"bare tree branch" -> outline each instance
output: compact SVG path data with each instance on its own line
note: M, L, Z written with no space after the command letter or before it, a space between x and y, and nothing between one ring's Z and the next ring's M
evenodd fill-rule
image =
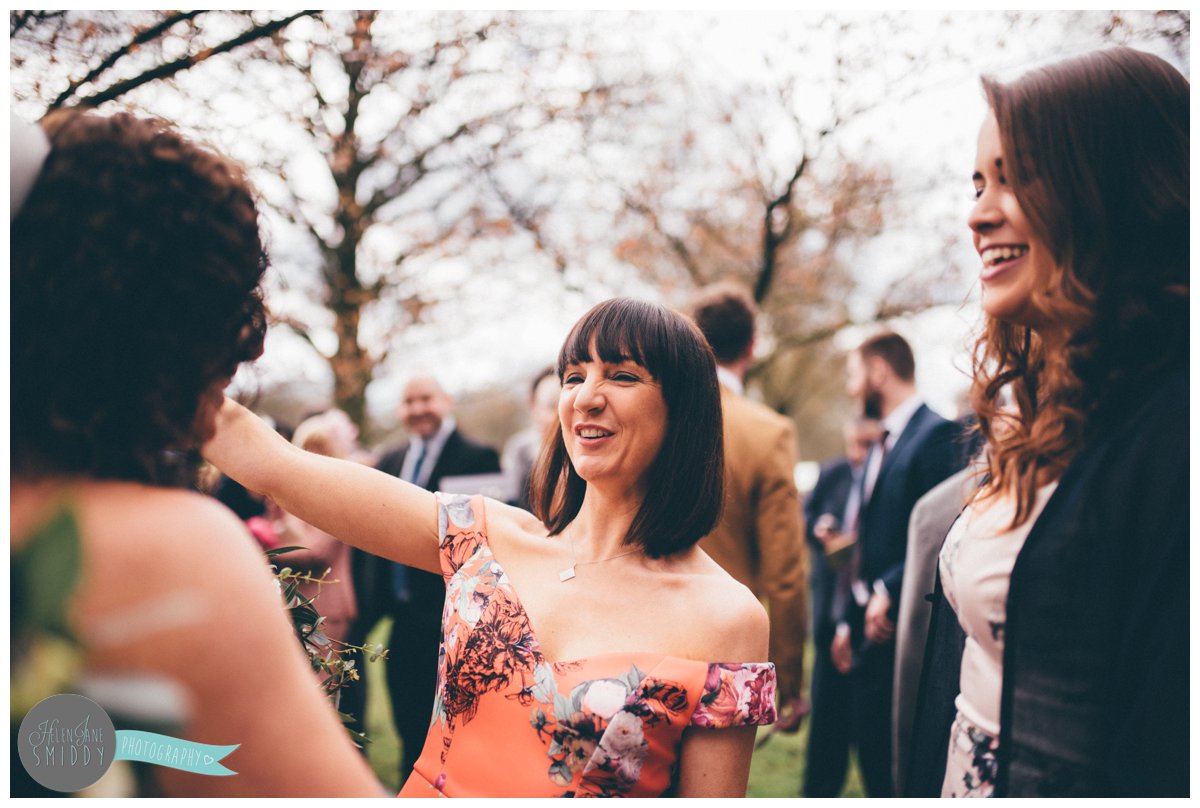
M535 245L539 251L547 254L551 257L560 275L567 270L568 261L563 251L549 241L539 220L544 210L530 210L522 204L502 186L489 166L485 166L481 169L484 176L514 222L533 237Z
M159 22L139 32L127 43L111 53L79 79L72 81L64 91L50 104L50 108L58 108L68 99L73 96L82 85L93 81L126 55L130 54L140 46L157 38L178 23L192 19L204 11L189 11L171 14Z
M798 162L783 191L776 197L767 203L763 219L763 237L762 262L754 287L754 300L760 304L766 297L774 280L778 257L778 250L790 229L788 225L792 216L791 203L795 186L806 170L809 160L808 155L804 154ZM780 211L785 219L783 227L779 228L775 226L776 211Z
M312 337L310 326L289 315L280 315L272 313L270 320L273 324L285 326L298 336L302 338L319 356L325 357L327 355L317 347Z
M662 225L657 212L645 201L635 199L632 195L627 193L624 198L624 202L627 209L640 215L652 229L656 233L665 241L688 273L694 283L699 286L707 282L707 278L699 266L685 240L668 232Z
M80 98L74 106L84 108L93 108L123 95L147 83L172 76L210 58L230 51L261 38L269 36L299 18L316 15L318 10L300 12L281 19L253 27L237 37L219 45L159 66L130 79L119 82L102 91L90 96ZM52 104L52 109L62 104Z
M65 11L12 11L10 14L10 38L32 23L41 22L52 19L60 19L64 17L66 13Z

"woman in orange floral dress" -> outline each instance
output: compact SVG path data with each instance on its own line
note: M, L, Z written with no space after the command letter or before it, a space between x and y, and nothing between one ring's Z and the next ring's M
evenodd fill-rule
M533 514L481 497L435 495L369 468L298 451L243 408L228 400L220 412L217 435L204 449L209 459L248 488L268 494L287 511L366 551L443 575L447 585L437 691L427 742L400 796L744 796L756 726L773 722L775 673L767 657L767 616L757 600L695 545L717 521L722 499L723 462L719 396L714 361L704 339L688 320L656 304L619 298L597 305L574 326L559 355L559 430L543 451L533 475ZM393 649L390 664L403 664L403 649Z

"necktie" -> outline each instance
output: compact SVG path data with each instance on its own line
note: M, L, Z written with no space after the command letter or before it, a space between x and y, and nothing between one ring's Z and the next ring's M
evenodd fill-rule
M863 550L863 543L860 538L856 542L851 562L849 566L851 591L857 603L861 606L865 606L870 597L870 589L861 578L861 573ZM889 432L885 429L881 434L879 444L879 462L874 468L874 474L872 478L863 482L869 483L870 488L864 487L862 503L855 515L855 531L860 521L861 510L870 499L876 486L888 453L888 440Z
M869 473L865 475L863 496L862 500L863 504L867 503L870 499L877 483L889 450L888 443L889 431L885 429L881 432L877 451L873 453L879 456L877 464L872 457L868 459L868 469Z
M394 597L399 601L404 602L410 601L412 596L409 581L408 569L404 564L392 563L392 589ZM416 485L420 485L421 472L427 456L427 450L428 444L423 442L420 449L408 481Z
M412 473L408 481L416 485L421 485L421 471L427 456L427 444L423 443L418 454Z

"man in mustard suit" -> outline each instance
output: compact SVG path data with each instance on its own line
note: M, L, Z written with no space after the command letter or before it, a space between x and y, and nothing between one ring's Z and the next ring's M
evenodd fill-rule
M794 427L791 420L743 396L743 380L753 358L756 308L749 295L736 286L721 284L702 289L692 307L692 315L714 351L721 390L726 474L726 494L721 522L699 545L730 574L767 602L770 619L770 660L776 664L780 704L778 728L786 732L798 729L809 708L803 697L803 652L808 625L806 551L801 507L794 479L796 456Z

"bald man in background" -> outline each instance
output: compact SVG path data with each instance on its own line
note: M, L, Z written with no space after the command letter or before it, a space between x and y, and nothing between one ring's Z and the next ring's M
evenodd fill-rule
M432 715L445 588L443 577L356 550L354 570L363 636L381 617L392 616L393 623L388 644L387 681L394 722L403 744L401 781L408 777L425 741ZM431 491L437 491L444 477L500 472L499 456L494 449L468 439L458 429L452 413L453 401L435 378L424 376L412 378L404 387L398 410L399 418L409 429L409 442L383 455L376 468Z

